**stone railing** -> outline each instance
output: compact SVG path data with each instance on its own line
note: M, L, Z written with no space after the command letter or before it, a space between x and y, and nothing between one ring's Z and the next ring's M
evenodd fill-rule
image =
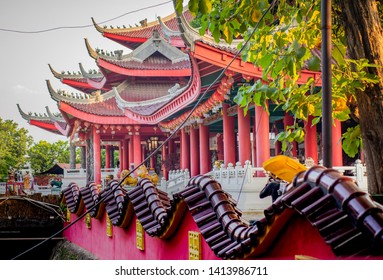
M168 193L169 194L176 192L182 189L187 185L189 180L190 180L190 174L188 169L184 169L186 170L175 170L169 171L169 180L167 180L163 177L161 178L161 182L159 186L160 189Z
M233 199L237 201L239 209L243 211L261 211L270 205L271 199L267 198L261 199L259 197L259 193L267 183L268 177L263 167L252 167L250 161L246 161L245 165L241 166L239 162L235 164L229 163L227 167L222 164L220 168L214 167L212 171L207 174L220 183L223 189L232 195ZM367 192L367 186L366 167L362 164L360 160L357 160L353 166L346 166L332 167L344 175L349 176L355 180L363 191Z

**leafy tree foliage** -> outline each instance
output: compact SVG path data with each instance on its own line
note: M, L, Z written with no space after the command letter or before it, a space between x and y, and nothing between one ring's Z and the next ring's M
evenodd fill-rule
M28 147L30 146L33 140L26 129L18 127L18 124L11 120L4 120L0 117L0 178L4 179L7 177L7 173L10 167L17 169L21 168L25 165L26 161L26 157Z
M188 0L188 7L193 14L201 13L200 21L200 35L204 34L208 28L217 42L221 37L229 43L234 39L241 38L249 41L242 53L242 59L253 63L261 68L263 72L262 80L258 80L254 84L241 87L235 100L240 106L247 107L251 102L265 107L268 102L273 102L295 116L295 124L286 131L276 136L279 141L303 141L304 129L298 124L298 120L307 120L309 115L314 117L313 124L318 123L322 118L321 105L321 88L316 86L317 81L309 78L303 85L299 81L301 69L320 71L321 27L320 0L301 1L291 0ZM383 193L383 153L382 148L383 130L381 126L383 119L383 80L379 77L383 77L383 6L380 0L333 0L332 11L332 81L333 119L344 121L351 118L361 125L350 129L343 135L343 148L349 156L355 155L362 145L362 139L368 167L368 185L371 193ZM182 9L184 0L176 0L176 8L179 13Z
M200 32L202 36L208 28L217 42L222 38L231 43L233 39L242 38L249 41L242 53L242 59L253 63L262 68L263 80L257 80L253 85L245 85L240 88L234 101L246 109L251 104L262 106L267 110L268 101L275 103L285 111L290 112L295 116L295 124L287 132L282 132L277 136L277 140L282 141L286 148L285 141L293 141L302 142L304 138L304 128L298 124L298 120L307 120L309 115L314 116L313 125L321 121L322 111L321 103L322 95L321 88L316 87L317 81L310 78L303 85L299 79L301 70L320 71L321 24L320 9L320 0L306 1L281 0L277 1L261 0L245 0L241 1L233 0L220 1L212 0L188 0L190 11L199 14L201 25ZM346 57L345 33L340 25L334 25L332 42L334 46L333 53L333 118L344 121L352 117L358 118L358 114L355 93L355 89L364 90L367 83L376 83L378 78L364 70L368 67L376 67L365 59L353 60ZM352 137L350 145L343 145L345 152L351 156L356 154L360 145L361 137ZM178 9L182 8L183 1L177 0ZM241 43L238 48L243 48Z
M69 142L60 140L54 143L50 143L46 141L42 140L30 147L28 152L29 158L31 165L32 169L37 173L42 172L52 167L56 163L69 163Z

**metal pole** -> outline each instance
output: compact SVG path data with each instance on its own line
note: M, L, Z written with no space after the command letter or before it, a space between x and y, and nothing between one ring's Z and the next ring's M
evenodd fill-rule
M322 138L323 148L322 152L323 158L323 165L328 168L332 168L332 102L331 79L331 0L321 0L321 19L322 41Z

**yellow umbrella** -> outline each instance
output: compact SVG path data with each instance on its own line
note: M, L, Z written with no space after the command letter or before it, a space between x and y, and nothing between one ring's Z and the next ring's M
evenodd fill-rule
M294 159L287 156L281 155L279 155L266 161L263 164L264 169L277 177L290 183L291 183L293 179L299 172L307 170L307 168L303 165Z

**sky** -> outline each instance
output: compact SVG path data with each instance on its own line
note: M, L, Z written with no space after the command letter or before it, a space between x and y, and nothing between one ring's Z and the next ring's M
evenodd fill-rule
M0 46L1 61L0 66L0 117L4 120L13 120L21 127L26 128L36 143L41 140L52 142L68 139L63 136L59 136L28 124L19 114L16 104L20 104L21 108L24 112L46 113L45 105L54 113L58 112L57 103L51 99L46 84L46 80L50 80L54 89L60 89L73 92L77 90L63 84L53 76L48 66L49 63L58 72L65 71L78 72L80 61L86 70L98 69L94 60L89 56L83 39L87 38L93 49L99 48L110 51L122 49L127 53L128 49L104 37L93 27L91 17L98 23L113 19L100 25L126 26L138 24L140 20L147 18L149 23L156 20L157 16L164 17L174 12L173 1L165 0L142 0L138 1L124 0L110 0L106 1L92 0L67 0L63 1L41 0L13 0L0 3L0 29L5 29L17 31L38 31L61 27L71 27L47 32L27 33L11 32L0 30L1 41ZM89 25L89 27L76 28L76 27ZM152 8L145 8L155 5L159 5Z

